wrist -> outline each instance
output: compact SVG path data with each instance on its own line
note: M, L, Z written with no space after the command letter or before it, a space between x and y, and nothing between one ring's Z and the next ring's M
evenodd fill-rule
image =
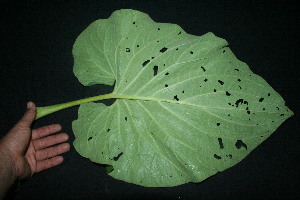
M16 167L14 164L14 160L9 151L9 150L2 146L1 141L0 142L0 176L3 177L3 176L7 177L8 181L12 184L17 178Z

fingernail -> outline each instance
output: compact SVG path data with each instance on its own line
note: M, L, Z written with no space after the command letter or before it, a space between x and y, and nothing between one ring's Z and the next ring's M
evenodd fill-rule
M31 101L27 103L27 107L28 109L32 107L33 105L33 103Z

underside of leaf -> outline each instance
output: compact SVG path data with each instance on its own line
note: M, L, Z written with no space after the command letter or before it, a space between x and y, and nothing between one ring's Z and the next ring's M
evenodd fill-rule
M165 187L174 186L190 182L200 182L216 173L224 170L238 163L276 130L279 125L293 114L285 105L284 99L275 91L259 76L254 74L245 63L238 60L228 47L228 43L212 33L208 33L202 36L195 36L188 34L177 25L154 22L148 15L138 11L130 10L117 10L109 18L95 21L77 38L73 48L74 62L74 72L79 81L86 86L97 84L115 85L113 94L119 97L112 106L106 106L101 103L86 103L79 106L78 119L73 122L73 130L76 137L74 144L77 151L83 156L94 162L109 165L109 176L132 183L149 187Z

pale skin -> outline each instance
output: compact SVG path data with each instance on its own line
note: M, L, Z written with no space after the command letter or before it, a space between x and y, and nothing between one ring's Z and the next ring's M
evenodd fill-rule
M23 117L17 123L0 141L0 199L3 199L6 193L16 180L21 180L29 178L36 173L41 171L58 165L63 162L63 157L60 155L70 150L70 145L66 142L68 139L68 134L62 133L51 135L61 130L61 126L58 124L53 124L32 130L31 127L32 123L35 119L36 113L36 106L31 102L27 102L27 109Z

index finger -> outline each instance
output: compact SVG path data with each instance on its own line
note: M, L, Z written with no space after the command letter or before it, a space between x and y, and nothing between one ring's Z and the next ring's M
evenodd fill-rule
M46 126L36 129L35 128L32 132L32 140L36 140L37 139L42 138L49 135L57 132L61 130L61 128L62 128L60 124L53 124L51 125Z

